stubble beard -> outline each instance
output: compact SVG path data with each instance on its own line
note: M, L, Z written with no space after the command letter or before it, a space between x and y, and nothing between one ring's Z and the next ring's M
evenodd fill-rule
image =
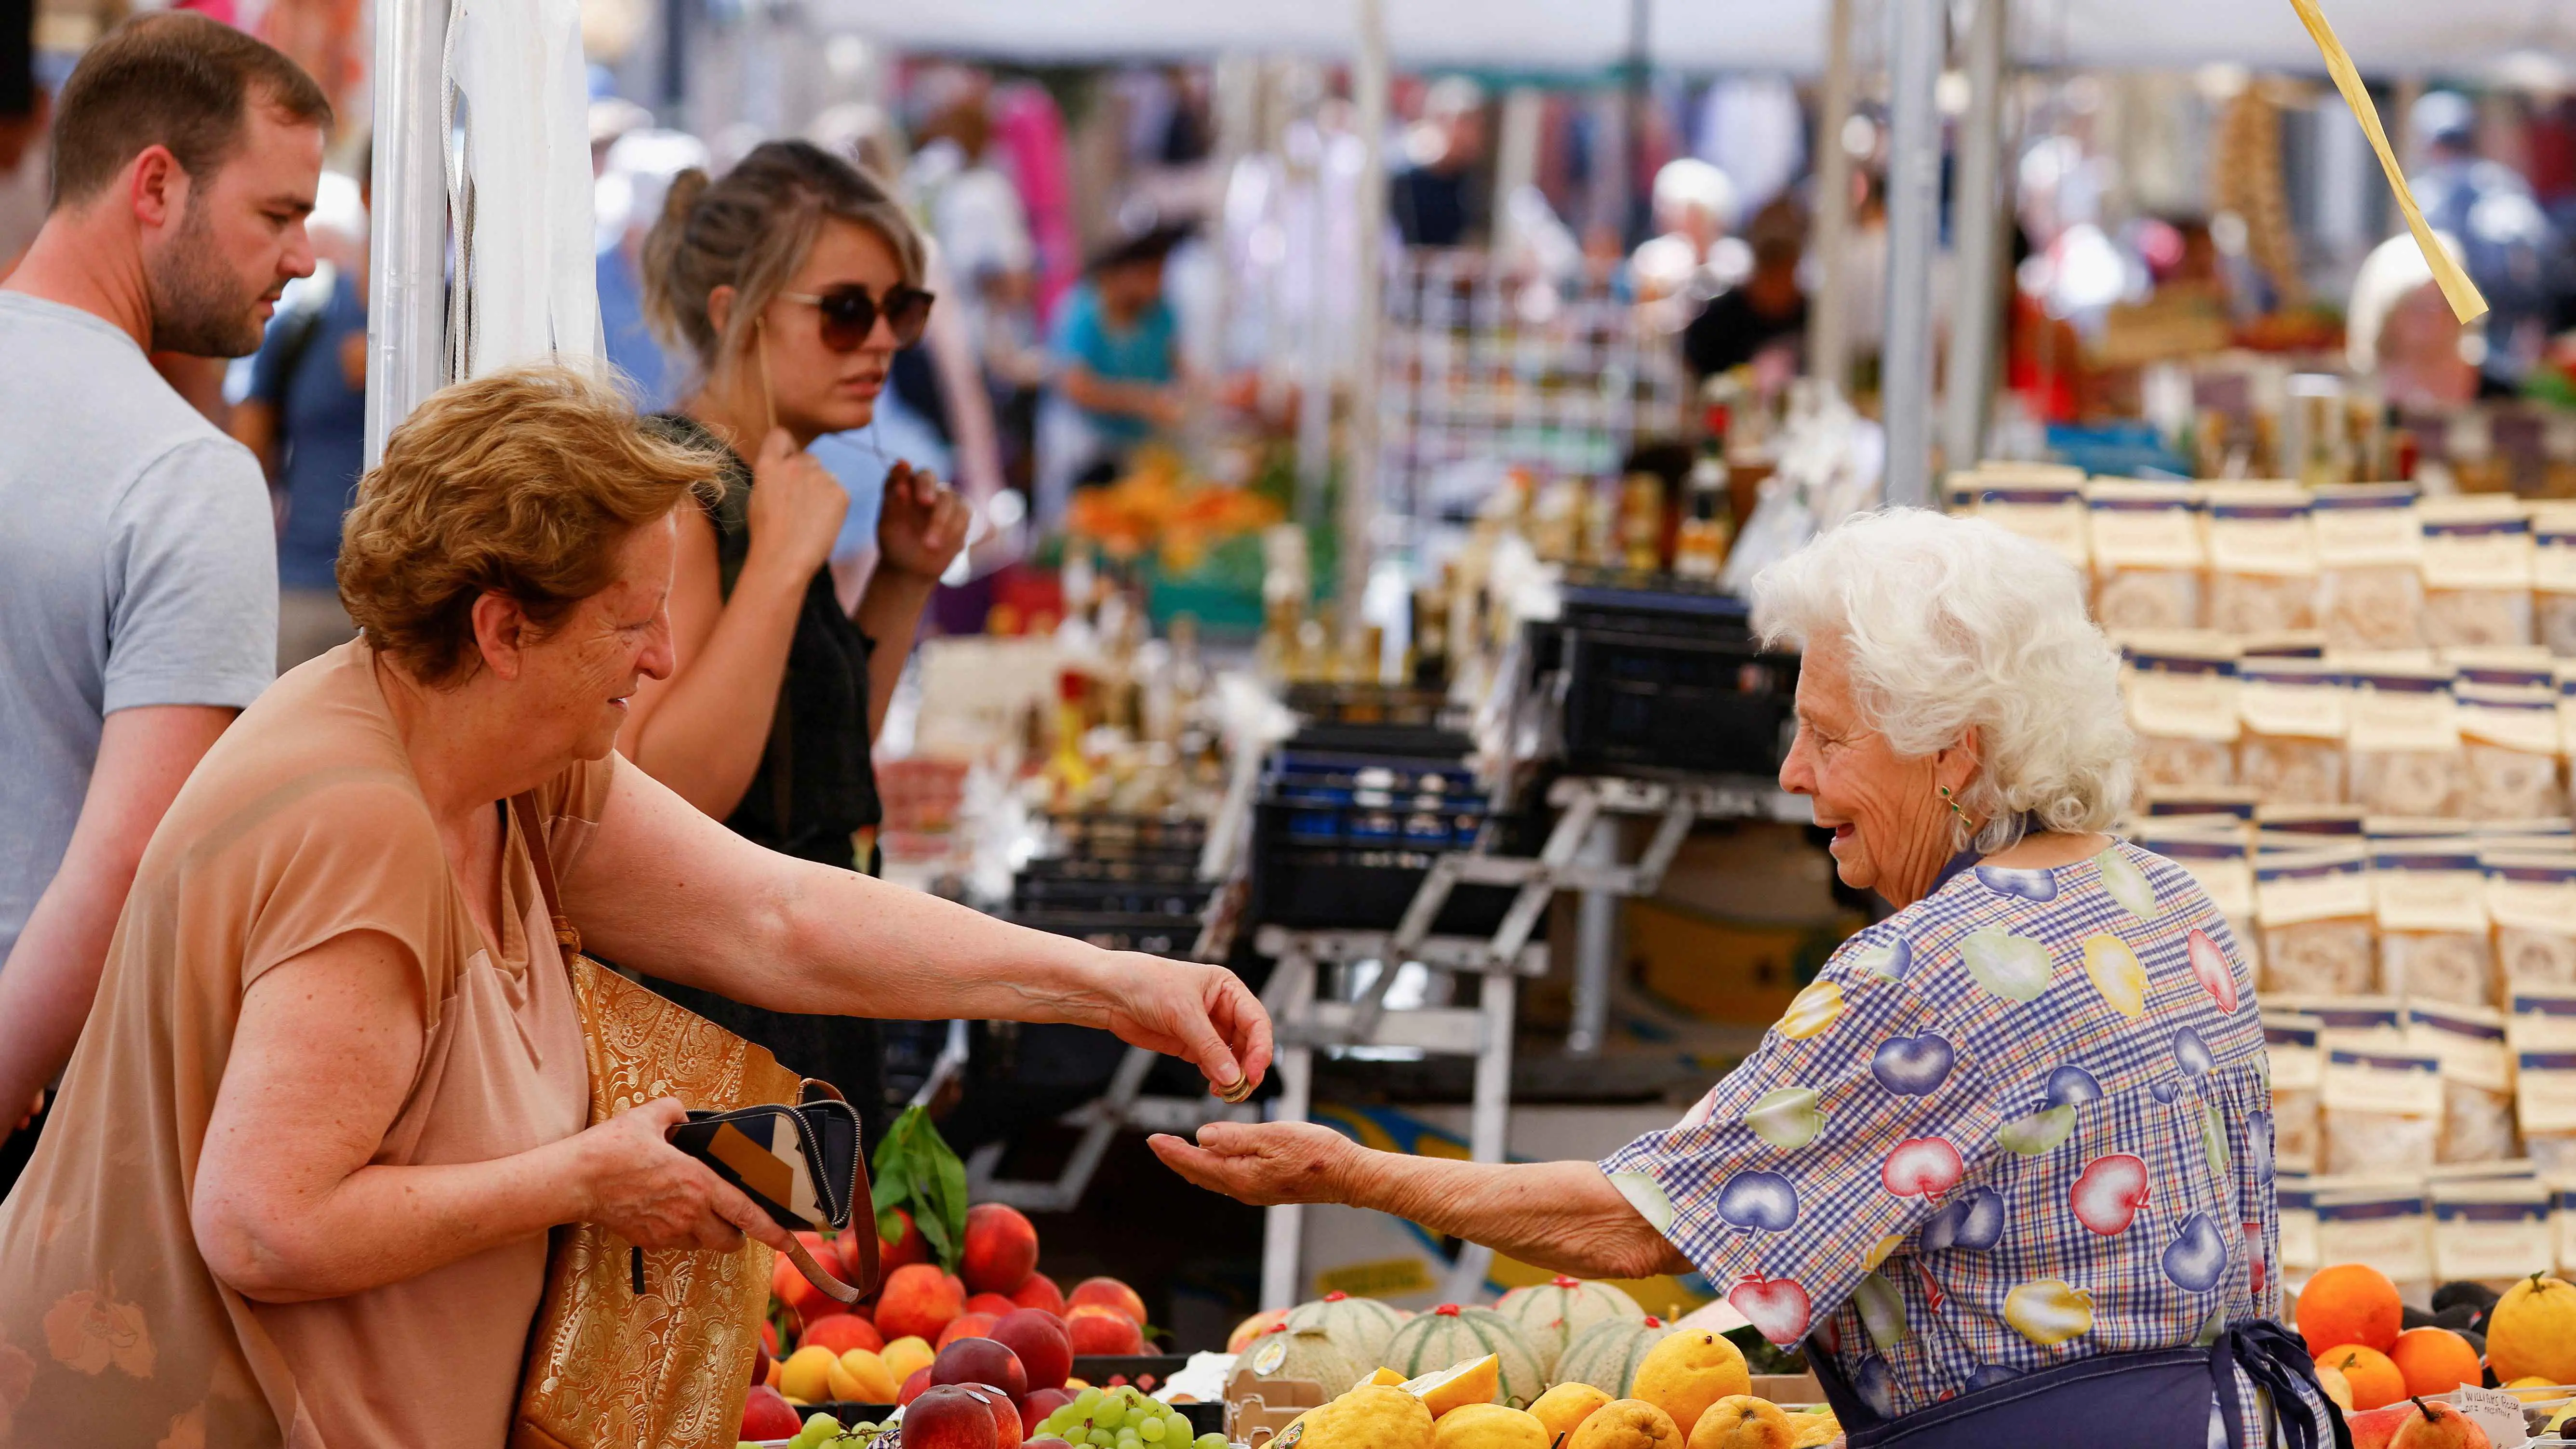
M265 329L255 310L266 289L250 291L221 265L210 219L201 197L191 194L178 234L149 268L153 350L208 357L242 357L258 351Z

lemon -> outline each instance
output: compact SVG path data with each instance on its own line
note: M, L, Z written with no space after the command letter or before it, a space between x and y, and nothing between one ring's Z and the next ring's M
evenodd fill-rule
M1685 1330L1669 1335L1654 1346L1640 1363L1631 1388L1633 1396L1661 1408L1676 1425L1694 1425L1711 1404L1726 1396L1748 1394L1752 1385L1743 1354L1723 1336L1706 1330Z
M1794 1433L1793 1449L1823 1449L1843 1434L1836 1415L1828 1411L1819 1413L1794 1416Z
M1464 1405L1492 1403L1497 1397L1500 1379L1499 1355L1489 1354L1481 1358L1402 1383L1401 1388L1421 1399L1436 1419Z
M1434 1433L1432 1416L1421 1400L1399 1388L1370 1384L1358 1386L1329 1403L1307 1412L1296 1423L1304 1427L1297 1441L1298 1449L1430 1449Z
M1490 1403L1471 1403L1460 1406L1438 1418L1431 1443L1433 1449L1550 1449L1554 1437L1537 1417L1526 1411Z
M1553 1442L1559 1436L1572 1434L1593 1412L1613 1401L1611 1395L1588 1383L1570 1380L1550 1388L1531 1406L1530 1412L1541 1420Z
M1402 1387L1406 1381L1401 1373L1393 1369L1382 1366L1375 1370L1366 1378L1360 1382L1364 1384L1391 1387Z
M2488 1360L2500 1381L2536 1376L2551 1384L2576 1382L2576 1288L2563 1280L2536 1273L2512 1286L2490 1313L2486 1331Z
M1690 1431L1686 1449L1793 1449L1797 1436L1789 1417L1770 1401L1749 1395L1729 1395L1710 1405Z
M1622 1399L1606 1404L1587 1417L1568 1442L1567 1449L1684 1449L1684 1436L1671 1416L1655 1404L1639 1399Z

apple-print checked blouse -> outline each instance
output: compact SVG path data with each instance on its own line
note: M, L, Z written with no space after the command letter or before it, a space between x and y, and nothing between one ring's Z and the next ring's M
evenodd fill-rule
M2278 1316L2268 1072L2250 974L2213 902L2180 867L2122 842L2090 860L2052 869L1975 867L1847 942L1747 1059L1672 1128L1640 1138L1599 1164L1614 1184L1770 1340L1785 1345L1812 1334L1867 1403L1890 1418L2033 1371L2103 1354L2191 1346L2233 1320Z

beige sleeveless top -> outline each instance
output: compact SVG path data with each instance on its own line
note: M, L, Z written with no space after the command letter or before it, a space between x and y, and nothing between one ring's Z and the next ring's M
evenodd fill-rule
M195 1248L189 1208L199 1155L246 989L268 967L351 930L377 930L406 945L423 978L423 1047L417 1060L381 1064L411 1086L373 1161L397 1166L492 1160L568 1136L587 1122L586 1064L570 986L515 826L505 842L504 901L497 958L471 923L361 643L349 643L283 677L230 728L186 783L149 845L110 949L97 1000L35 1160L0 1212L0 1445L202 1449L206 1446L446 1446L498 1449L506 1438L525 1339L540 1297L548 1239L537 1234L395 1285L295 1306L252 1303L213 1279ZM555 861L568 870L588 841L617 764L612 759L575 766L538 793Z

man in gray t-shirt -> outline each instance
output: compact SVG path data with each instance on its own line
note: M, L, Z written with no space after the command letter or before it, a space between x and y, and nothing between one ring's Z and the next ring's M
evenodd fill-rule
M0 896L0 1136L69 1059L138 860L168 804L213 739L271 680L278 596L272 518L261 468L161 380L145 349L230 357L252 352L284 283L314 269L303 221L313 204L330 108L320 89L280 52L204 16L168 12L128 23L87 51L59 97L53 138L54 194L44 228L0 293L0 611ZM0 1157L0 1192L13 1177L24 1143Z

